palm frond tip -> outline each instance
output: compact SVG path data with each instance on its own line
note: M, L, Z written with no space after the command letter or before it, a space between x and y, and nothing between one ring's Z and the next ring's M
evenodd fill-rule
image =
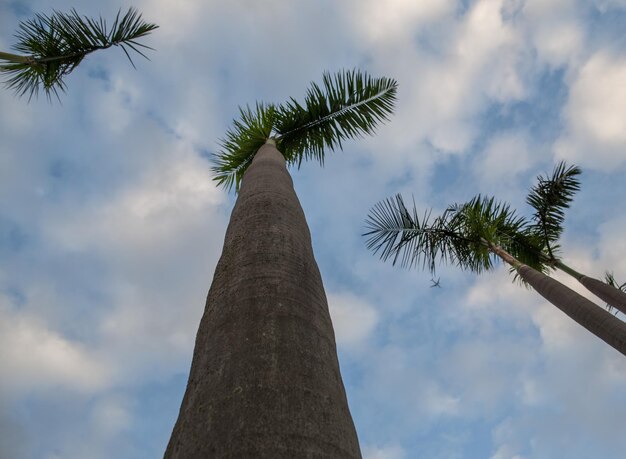
M307 92L303 106L293 99L280 106L276 129L279 149L283 152L288 162L300 165L303 160L315 159L323 165L325 149L341 148L344 140L374 133L379 122L386 121L393 110L396 96L397 84L394 80L386 78L373 78L361 72L353 70L348 72L340 72L334 75L324 73L322 88L313 82Z
M136 41L154 30L159 26L144 21L138 11L131 7L123 16L119 10L112 26L108 27L107 22L101 17L97 20L80 16L74 9L69 13L54 12L50 17L39 13L32 19L21 22L16 33L17 42L12 48L23 55L0 54L0 60L6 61L0 65L0 71L7 75L5 82L7 87L14 90L20 96L28 94L29 100L43 88L49 99L52 94L58 96L59 90L63 92L66 88L63 78L74 70L87 55L97 50L119 45L133 65L130 50L146 57L140 48L147 49L151 48Z
M527 222L512 211L507 204L497 202L494 198L478 196L468 202L450 206L439 216L432 218L432 211L426 211L420 220L414 202L412 212L407 208L401 195L380 202L371 209L366 221L367 232L363 235L367 237L366 246L375 253L380 252L380 256L383 261L389 260L408 268L419 265L433 273L438 262L452 264L477 273L494 268L495 257L490 249L490 245L497 245L511 253L523 263L543 270L541 260L535 249L536 241L533 234L529 232Z
M393 111L397 89L397 81L387 78L373 78L362 72L354 70L338 72L335 76L324 72L321 86L312 82L302 105L294 98L280 105L268 105L254 113L246 109L241 111L241 119L234 122L234 128L228 131L226 140L222 142L222 148L215 161L216 165L213 169L217 174L214 180L228 188L233 186L237 188L244 173L262 142L259 136L264 135L263 142L271 135L288 163L300 166L303 160L315 159L323 164L326 149L341 149L343 140L373 133L379 123L388 119Z
M582 171L576 166L567 166L565 162L559 162L555 167L550 177L538 176L536 185L532 187L527 197L527 202L534 210L532 230L538 233L543 238L543 245L551 258L555 259L559 248L557 242L563 232L564 211L568 208L575 194L580 188L580 183L578 177Z
M376 204L370 211L366 221L366 226L368 230L363 236L369 237L366 242L367 247L375 253L380 252L380 256L383 261L391 259L393 265L397 263L404 267L409 268L420 265L434 274L438 262L466 265L472 263L463 247L469 242L464 235L455 228L452 220L453 212L448 210L440 216L432 218L432 211L426 211L421 219L414 202L412 212L407 208L401 195L397 194L394 198L389 198Z

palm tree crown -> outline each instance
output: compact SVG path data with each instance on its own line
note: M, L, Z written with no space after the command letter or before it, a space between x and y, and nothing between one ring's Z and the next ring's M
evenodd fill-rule
M28 95L30 100L42 88L49 99L53 93L58 98L59 89L64 92L66 88L63 78L74 70L89 53L114 46L120 46L134 67L130 52L131 50L146 58L141 49L152 49L136 40L155 30L159 26L144 21L135 8L130 8L122 17L120 10L110 27L102 17L96 20L86 17L81 17L74 9L68 14L55 11L50 17L39 13L34 19L21 22L16 33L17 42L12 48L20 54L0 52L0 71L8 76L5 82L7 87L14 90L19 96Z
M531 188L526 201L535 211L531 229L539 234L543 240L543 245L549 257L555 261L559 248L557 242L563 232L564 212L569 207L574 195L580 188L578 177L581 173L581 169L576 166L568 166L562 161L555 166L551 177L538 176L537 184Z
M478 196L466 203L451 205L437 218L431 218L431 212L426 212L420 222L415 205L412 213L407 209L401 196L383 201L373 207L367 219L367 246L375 253L380 251L382 260L391 259L394 264L399 261L406 268L420 263L434 273L438 261L455 264L464 269L479 273L494 267L493 261L499 259L508 264L518 280L532 288L578 323L626 356L626 324L582 296L545 274L549 269L558 268L574 276L593 293L621 311L626 311L626 295L620 289L576 272L556 258L557 241L563 229L564 209L568 207L579 186L576 176L581 172L578 168L559 163L551 178L539 177L539 184L531 190L528 202L536 210L531 221L516 215L507 204L501 203L492 198Z
M546 269L541 257L535 249L539 241L538 235L530 230L530 226L524 218L516 214L507 204L498 202L492 197L484 197L479 195L466 203L450 205L440 216L432 218L432 211L427 211L420 219L415 204L410 212L400 194L374 205L365 223L368 229L364 236L368 236L367 247L375 253L380 252L382 261L391 260L393 264L399 263L404 267L412 267L420 264L434 275L438 261L456 265L462 268L477 273L493 269L496 256L493 252L493 246L501 247L521 262L541 271Z
M575 278L590 291L606 302L609 310L614 307L619 311L626 314L626 295L624 291L624 285L618 285L612 275L605 275L605 282L593 278L579 272L564 263L559 254L558 240L563 232L564 212L569 206L575 193L581 188L578 178L582 171L577 166L567 166L564 162L560 162L555 167L550 177L539 176L537 184L532 188L527 197L527 202L535 211L532 217L533 223L529 229L539 237L539 245L537 249L549 267L558 269Z
M215 158L215 180L221 185L238 190L244 173L259 149L268 139L273 139L289 165L294 164L300 165L303 160L316 159L323 165L326 148L333 150L342 148L342 141L365 134L372 134L380 121L386 120L393 110L398 82L389 78L373 78L360 71L340 71L334 75L324 72L322 87L312 82L303 105L293 98L281 105L258 103L255 108L240 108L241 119L234 121L234 127L228 131L222 143L222 150Z

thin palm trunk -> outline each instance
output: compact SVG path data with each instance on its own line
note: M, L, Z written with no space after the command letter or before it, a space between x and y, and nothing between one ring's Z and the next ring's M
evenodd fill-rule
M543 297L579 324L621 353L626 355L626 323L622 321L576 292L554 279L526 265L521 263L501 248L491 244L489 247L491 251L515 269L521 278Z
M606 283L594 278L587 276L576 271L559 260L556 260L554 264L555 267L575 278L588 290L611 306L626 314L626 293Z
M285 459L305 457L361 458L358 441L348 406L337 357L335 339L321 278L313 254L309 230L282 155L272 144L266 144L259 150L245 175L226 235L223 252L216 269L197 336L189 380L178 418L165 454L166 459L224 458Z

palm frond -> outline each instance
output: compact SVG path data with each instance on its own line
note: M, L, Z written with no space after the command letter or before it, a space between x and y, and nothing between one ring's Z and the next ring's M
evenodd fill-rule
M326 72L323 76L322 87L313 82L307 92L303 106L294 99L278 107L278 118L276 127L278 147L290 164L297 163L299 167L303 160L315 159L323 164L326 149L341 149L344 140L368 134L373 134L379 122L386 121L393 110L398 85L395 80L387 78L373 78L362 72L353 70L340 72L334 75Z
M433 272L436 257L430 256L432 247L429 237L432 233L429 223L430 213L426 212L420 221L414 204L412 214L405 205L402 197L399 193L393 198L389 198L376 204L370 211L366 221L366 227L370 230L363 235L369 237L365 245L376 254L380 251L380 257L384 262L391 258L394 265L399 261L402 267L410 267L421 262L423 267L427 266Z
M478 196L465 203L451 205L440 216L433 218L428 210L420 220L414 203L412 212L407 208L401 195L380 202L371 209L366 221L367 232L363 235L368 237L366 244L375 254L379 252L383 261L391 260L393 264L399 263L403 267L412 267L420 264L434 274L437 263L453 264L470 271L480 273L493 268L497 259L490 249L491 245L499 246L521 262L530 266L543 270L544 264L536 247L538 243L534 234L528 231L528 225L524 218L516 215L507 204L498 202L493 198Z
M379 122L386 120L393 110L397 86L395 80L384 78L372 78L364 73L355 70L338 72L335 76L324 73L322 86L313 83L308 91L303 106L293 98L281 105L257 105L256 112L247 108L241 110L241 119L235 122L234 128L228 131L226 140L222 142L221 149L215 159L216 182L227 187L238 187L244 173L260 146L271 136L288 163L300 165L303 160L316 159L323 165L325 149L341 148L344 140L366 134L372 134Z
M530 231L530 225L524 217L518 215L511 209L509 204L497 201L492 197L479 195L466 203L456 208L455 219L459 221L458 225L464 228L467 237L472 240L487 241L504 249L519 261L538 270L542 271L546 269L544 258L541 253L541 247L539 238L534 232Z
M550 177L538 176L536 185L532 187L527 197L527 202L534 210L532 230L541 235L543 240L543 246L552 260L556 259L559 248L557 242L563 232L564 211L568 208L575 194L580 188L578 177L582 171L576 166L567 166L565 162L561 161L555 167Z
M66 88L63 78L74 70L87 55L97 50L120 46L134 67L131 50L146 58L141 49L152 49L136 41L158 28L155 24L145 22L135 8L131 8L123 15L119 12L110 28L104 19L100 18L96 20L86 17L82 17L74 10L67 14L55 11L51 16L39 14L33 19L21 22L16 33L17 42L12 48L23 55L0 53L0 72L7 74L5 85L21 96L28 94L29 100L38 94L40 88L44 90L48 98L53 94L59 97L59 90L64 92Z
M250 107L240 108L240 119L233 120L233 127L227 131L226 138L221 141L221 152L213 156L214 165L211 170L215 173L214 179L219 185L223 185L228 189L234 187L238 191L244 173L258 150L271 137L276 118L276 109L274 105L258 103L253 111Z
M368 237L366 245L375 254L380 251L380 256L383 261L391 260L393 264L399 263L402 267L409 268L420 265L434 274L438 263L455 264L463 268L478 272L483 271L485 261L482 250L478 252L473 249L481 244L468 238L455 215L454 209L449 208L440 216L432 218L432 211L426 211L420 220L415 204L412 211L408 210L401 195L397 194L394 198L389 198L376 204L371 210L366 220L367 232L362 235Z

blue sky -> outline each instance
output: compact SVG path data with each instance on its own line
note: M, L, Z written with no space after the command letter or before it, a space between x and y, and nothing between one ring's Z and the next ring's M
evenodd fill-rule
M626 0L439 0L251 1L144 0L132 4L160 27L146 42L157 50L133 69L119 49L92 54L67 80L69 90L60 103L19 99L5 89L0 93L0 459L154 458L162 455L180 406L198 325L235 196L213 186L207 154L215 152L240 105L302 97L310 81L320 79L322 72L352 67L399 80L397 112L375 137L348 142L343 152L328 155L324 169L312 162L291 173L308 220L335 327L344 381L365 459L474 459L621 458L626 448L623 413L626 409L626 360L532 292L512 283L505 267L478 277L443 265L438 272L442 288L430 288L430 274L380 263L363 245L364 220L371 205L398 192L413 196L419 209L440 209L480 193L497 195L525 213L524 196L538 174L548 172L562 159L583 167L582 188L568 213L562 243L566 262L599 278L607 268L626 281L625 200L626 144ZM88 2L0 1L0 49L9 50L18 22L38 12L76 8L81 14L110 17L129 5L111 1ZM574 282L557 274L568 285L578 290Z

